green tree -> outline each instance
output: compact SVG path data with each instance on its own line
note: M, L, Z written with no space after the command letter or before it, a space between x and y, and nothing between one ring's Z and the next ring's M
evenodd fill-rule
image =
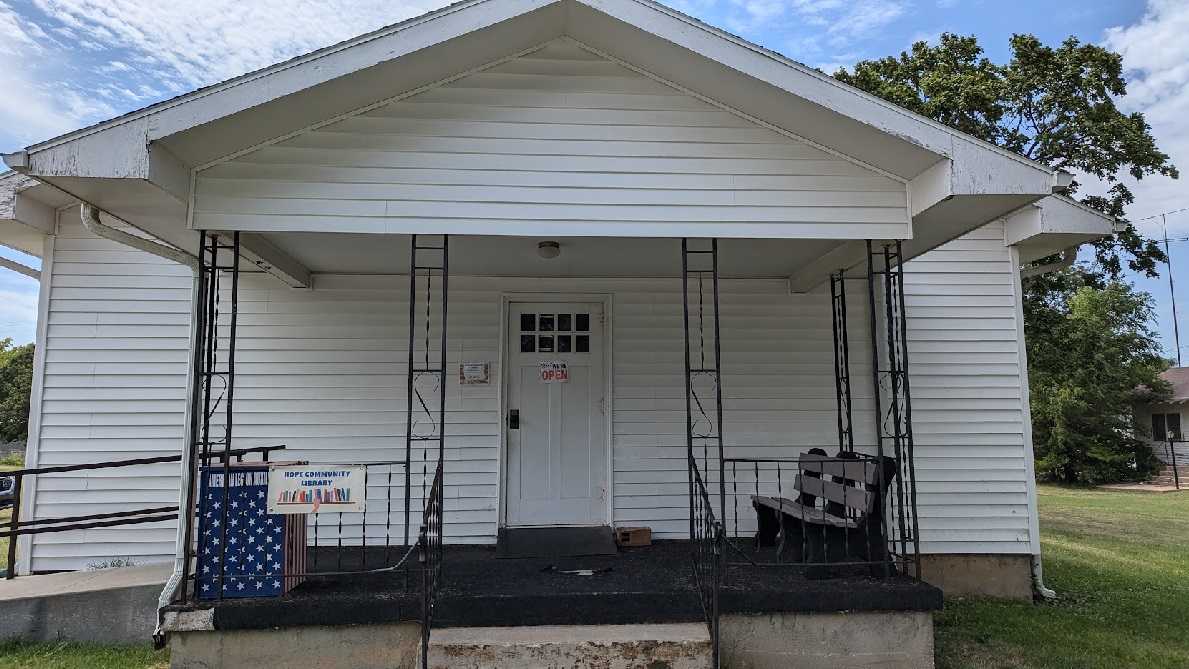
M1144 451L1145 443L1130 436L1143 433L1144 427L1134 424L1131 409L1136 403L1160 398L1169 391L1169 385L1158 376L1169 364L1158 349L1149 325L1152 318L1152 297L1122 282L1110 281L1102 288L1088 285L1085 267L1073 267L1031 284L1025 304L1026 330L1040 329L1044 336L1026 335L1032 402L1034 443L1037 477L1071 483L1096 483L1144 476L1147 458L1135 455Z
M1118 179L1124 173L1139 179L1152 175L1179 176L1168 155L1159 150L1142 113L1123 114L1114 102L1127 94L1121 56L1099 46L1081 43L1073 36L1056 48L1045 46L1032 35L1015 35L1010 39L1011 60L1002 66L985 58L976 38L946 33L934 47L922 40L898 56L856 63L852 72L842 69L834 75L837 79L979 138L1060 170L1092 175L1110 185L1108 196L1083 197L1083 203L1120 218L1135 199L1130 189ZM1125 262L1129 269L1154 276L1165 255L1154 241L1143 239L1130 224L1125 231L1093 243L1096 265L1087 275L1096 285L1119 276ZM1071 192L1077 193L1076 179Z
M1052 167L1097 178L1109 185L1108 195L1082 197L1084 204L1121 219L1135 197L1119 177L1180 176L1167 155L1159 150L1142 113L1121 113L1115 102L1127 93L1121 56L1071 37L1054 49L1030 35L1014 35L1010 41L1011 58L1005 66L989 61L975 38L944 33L935 47L920 41L898 56L857 63L852 71L842 70L833 75L842 81L979 138ZM1153 240L1143 239L1129 223L1124 231L1091 244L1095 261L1069 270L1029 278L1024 281L1025 324L1038 474L1067 482L1092 482L1134 475L1137 442L1128 436L1133 403L1143 397L1134 389L1141 384L1157 393L1165 387L1157 375L1170 364L1161 358L1151 330L1151 297L1119 281L1124 268L1154 277L1166 256Z
M33 343L14 347L10 338L0 340L0 442L27 439L33 367L34 347Z

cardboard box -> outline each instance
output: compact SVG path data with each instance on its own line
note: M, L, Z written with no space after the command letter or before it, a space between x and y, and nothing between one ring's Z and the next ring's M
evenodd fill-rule
M651 546L651 528L647 527L617 527L615 531L616 541L617 545L622 547Z

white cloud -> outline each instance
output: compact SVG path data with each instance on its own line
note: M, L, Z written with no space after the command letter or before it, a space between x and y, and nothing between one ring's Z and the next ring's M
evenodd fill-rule
M0 113L9 134L17 141L23 144L58 134L78 126L85 115L91 112L105 113L111 111L100 104L87 103L67 86L55 86L48 83L45 76L48 52L43 43L50 38L40 27L25 20L8 5L0 1L0 62L6 63L0 70ZM17 147L0 147L4 150L10 150Z
M742 33L777 27L795 28L808 26L816 28L832 38L830 43L840 46L868 35L903 15L906 4L899 0L729 0L728 5L732 10L725 19L728 26Z
M259 0L249 3L238 0L207 0L185 3L132 0L33 0L19 4L0 0L0 115L0 150L9 151L138 108L160 99L243 74L439 8L450 0Z
M175 93L231 78L447 5L447 0L363 0L359 2L314 0L207 0L180 5L139 0L33 0L34 5L48 16L66 25L82 43L95 45L98 49L123 48L143 57L158 69L154 73Z
M1158 147L1168 153L1189 180L1189 49L1189 4L1181 0L1149 0L1145 14L1137 24L1108 29L1102 45L1121 54L1129 82L1128 93L1119 103L1125 111L1142 111L1150 125ZM1130 218L1137 219L1189 206L1184 183L1161 177L1150 177L1141 181L1127 180L1136 195L1136 202L1130 210ZM1180 233L1189 232L1189 213L1168 217L1169 228ZM1140 228L1152 232L1156 223L1150 221Z
M683 12L705 16L714 16L715 23L745 38L763 41L763 36L780 35L784 43L770 44L779 51L796 55L797 59L829 72L853 64L852 56L892 22L904 16L912 0L669 0L668 4Z

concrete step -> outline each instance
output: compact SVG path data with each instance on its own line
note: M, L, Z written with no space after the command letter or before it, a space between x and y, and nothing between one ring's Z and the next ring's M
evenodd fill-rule
M705 624L649 624L643 625L557 626L458 628L435 629L431 634L427 666L431 669L557 669L577 667L598 667L602 669L709 669L712 665L711 643Z
M1177 480L1174 476L1173 466L1166 464L1156 472L1149 483L1154 486L1173 486ZM1179 478L1182 487L1189 487L1189 465L1179 465L1176 468L1176 473Z

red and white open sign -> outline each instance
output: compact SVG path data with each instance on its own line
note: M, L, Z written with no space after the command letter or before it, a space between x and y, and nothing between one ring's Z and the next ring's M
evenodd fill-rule
M566 383L569 379L569 371L567 362L540 362L540 383Z

